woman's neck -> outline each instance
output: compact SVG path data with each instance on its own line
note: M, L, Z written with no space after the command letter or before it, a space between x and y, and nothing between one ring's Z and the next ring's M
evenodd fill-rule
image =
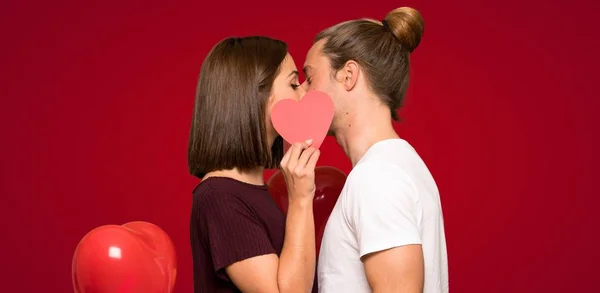
M203 177L203 181L204 180L211 177L226 177L234 179L243 182L254 185L264 185L264 168L260 167L246 172L241 172L236 168L228 170L224 170L214 171L208 173Z

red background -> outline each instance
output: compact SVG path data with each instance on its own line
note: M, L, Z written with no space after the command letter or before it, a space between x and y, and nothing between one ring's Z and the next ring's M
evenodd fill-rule
M0 7L0 69L1 197L2 292L71 292L71 258L78 241L90 230L101 225L140 220L152 222L169 232L178 250L179 270L176 293L193 292L188 230L191 191L198 181L187 174L186 150L196 81L202 60L214 43L229 35L267 35L288 41L299 68L316 32L343 20L364 17L381 18L397 5L419 8L427 22L423 41L413 56L413 79L399 132L418 149L440 186L446 224L452 292L597 292L599 271L597 191L598 170L598 55L597 10L582 1L428 1L306 2L256 1L175 2L146 1L3 1ZM351 165L333 139L326 139L320 165L332 165L348 173Z

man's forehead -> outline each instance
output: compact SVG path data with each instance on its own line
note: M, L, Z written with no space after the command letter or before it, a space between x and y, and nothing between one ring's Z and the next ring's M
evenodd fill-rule
M308 53L304 63L303 70L303 71L305 74L313 69L312 64L313 63L311 55L309 50L309 55Z
M310 68L310 65L313 53L312 52L312 47L307 53L304 64L304 68L305 70Z
M323 42L321 41L317 41L319 42L314 43L308 51L307 54L307 59L317 54L321 49L323 45Z
M306 57L303 70L305 73L309 71L314 69L314 64L316 60L317 54L320 50L321 45L322 47L322 42L318 42L314 44L313 45L309 50Z

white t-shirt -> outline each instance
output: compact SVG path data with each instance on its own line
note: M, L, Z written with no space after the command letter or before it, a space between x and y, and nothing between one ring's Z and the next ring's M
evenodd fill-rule
M424 293L448 293L448 270L446 244L442 211L438 189L434 180L425 164L409 143L401 139L387 139L373 145L348 175L345 185L327 222L322 241L318 264L319 293L364 293L371 292L360 258L367 254L409 244L422 244L425 266Z

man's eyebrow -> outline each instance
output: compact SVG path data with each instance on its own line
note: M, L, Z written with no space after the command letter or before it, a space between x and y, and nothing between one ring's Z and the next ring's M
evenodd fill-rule
M305 65L303 68L304 75L307 75L307 72L313 69L312 68L312 67L308 65Z

